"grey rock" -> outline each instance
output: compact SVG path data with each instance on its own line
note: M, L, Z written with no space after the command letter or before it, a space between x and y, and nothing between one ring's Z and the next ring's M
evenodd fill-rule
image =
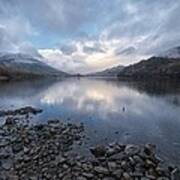
M21 151L22 149L23 151L23 145L19 143L18 144L14 144L12 148L13 152L13 153L17 153Z
M133 145L127 145L125 149L125 153L128 155L134 155L139 153L140 151L140 150L139 146Z
M112 172L112 174L117 178L121 178L122 174L123 174L123 170L122 169L118 169Z
M111 177L104 177L103 180L115 180L115 178Z
M130 174L132 177L140 177L138 178L143 177L143 173L139 172L134 172Z
M117 164L114 162L108 162L108 166L110 171L112 171L116 169L117 168Z
M2 165L1 165L4 170L10 170L12 166L12 161L10 160L6 160L2 162Z
M146 144L144 147L144 152L149 155L150 155L154 154L156 147L155 145L151 144Z
M172 178L170 179L175 180L180 180L180 170L179 169L175 169L172 173Z
M107 156L111 156L111 155L115 154L115 149L113 148L108 148L107 151Z
M108 175L109 173L108 169L100 166L98 166L94 168L95 172L102 174Z
M145 174L147 175L145 176L151 180L155 180L158 179L154 176L149 174Z
M77 180L87 180L87 178L82 176L78 177L77 176Z
M5 125L14 125L16 122L14 118L10 117L8 117L5 122Z
M169 178L165 177L160 177L156 180L169 180Z
M148 159L146 159L146 166L152 167L156 167L156 164L150 160Z
M93 178L95 176L91 173L84 173L86 172L82 173L83 176L87 178Z
M131 176L126 172L124 172L123 175L124 179L127 180L132 180Z
M141 180L151 180L149 178L145 177L141 177Z
M96 157L100 157L105 155L106 153L106 147L102 145L99 145L94 148L91 148L90 150L92 154Z

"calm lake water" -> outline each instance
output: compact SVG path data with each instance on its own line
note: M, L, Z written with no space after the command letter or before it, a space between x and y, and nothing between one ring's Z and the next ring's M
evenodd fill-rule
M44 122L51 118L60 118L65 121L82 122L86 125L86 132L90 138L86 146L102 143L106 143L114 141L119 141L123 143L133 143L138 144L150 142L157 145L160 153L165 159L180 165L180 83L176 82L158 82L135 82L119 81L111 79L107 80L107 79L70 78L68 79L54 82L46 80L27 82L0 83L0 109L12 109L29 105L44 109L42 114L37 116L34 122Z

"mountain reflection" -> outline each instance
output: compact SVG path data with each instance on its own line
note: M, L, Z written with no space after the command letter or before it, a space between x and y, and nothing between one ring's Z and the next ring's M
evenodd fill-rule
M89 79L82 78L80 80L72 78L56 82L48 81L35 81L31 82L27 81L22 82L0 83L0 96L1 100L4 99L0 104L3 107L10 105L22 105L31 104L49 106L55 105L60 105L79 111L93 112L95 111L100 113L104 116L109 113L117 113L121 115L128 112L129 113L139 114L148 113L153 111L155 112L161 108L168 109L172 112L180 107L180 89L178 83L166 82L162 83L136 82L127 82L111 80Z
M179 106L180 94L179 90L180 89L176 88L177 91L171 91L171 86L173 90L176 90L171 85L167 86L167 82L163 88L163 84L158 84L150 86L150 84L146 85L145 83L139 82L128 82L130 83L124 82L113 81L99 80L86 79L76 80L72 79L70 80L58 82L48 88L48 89L41 93L41 98L40 102L44 104L54 105L56 104L67 105L78 110L93 111L98 109L105 112L121 112L124 107L128 112L140 114L148 109L152 111L154 108L155 112L158 107L166 108L163 106L167 106L172 109L174 105L175 106ZM149 91L154 92L149 94ZM163 91L162 91L158 89L163 89Z

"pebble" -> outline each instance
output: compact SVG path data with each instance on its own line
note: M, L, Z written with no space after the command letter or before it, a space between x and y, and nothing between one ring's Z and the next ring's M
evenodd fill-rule
M100 166L98 166L94 168L95 172L102 174L108 175L109 173L108 169Z
M106 154L106 150L105 146L101 145L97 145L95 148L91 148L90 150L92 154L96 157L104 156Z
M132 155L138 154L140 150L140 148L138 146L134 145L127 145L125 149L125 152L126 154L131 156Z

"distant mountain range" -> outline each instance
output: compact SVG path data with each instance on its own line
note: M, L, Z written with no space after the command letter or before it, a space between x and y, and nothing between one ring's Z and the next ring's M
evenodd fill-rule
M138 63L129 66L124 68L121 72L118 73L118 77L122 77L139 78L162 78L180 78L180 58L176 58L158 57L153 57L147 60L143 60Z
M0 53L0 79L17 79L34 77L51 76L63 76L63 77L68 75L67 73L57 70L42 62L39 58L33 57L29 55L19 53L13 54L15 53Z
M167 50L154 57L152 57L146 60L143 60L135 64L125 67L122 71L118 73L118 77L122 77L141 78L148 78L152 77L161 78L180 78L180 47L176 47Z
M87 75L90 76L105 76L112 77L116 77L119 72L123 70L125 66L122 66L120 65L118 66L104 70L102 71L89 74Z
M146 60L143 60L135 64L131 65L125 67L120 65L112 68L107 69L103 71L90 74L88 75L91 76L100 76L102 77L107 76L122 77L141 78L150 77L154 76L159 77L179 77L180 79L180 47L175 47L161 53L155 57L152 57Z
M163 52L156 56L150 58L146 60L143 60L135 64L127 66L126 67L121 65L98 72L85 75L88 76L111 77L128 77L135 78L158 77L167 77L180 78L180 47L175 47ZM0 53L0 80L7 79L20 79L38 77L42 77L46 76L53 77L62 77L73 76L66 73L58 70L42 62L42 57L34 57L29 55L18 53L15 54L11 53Z

